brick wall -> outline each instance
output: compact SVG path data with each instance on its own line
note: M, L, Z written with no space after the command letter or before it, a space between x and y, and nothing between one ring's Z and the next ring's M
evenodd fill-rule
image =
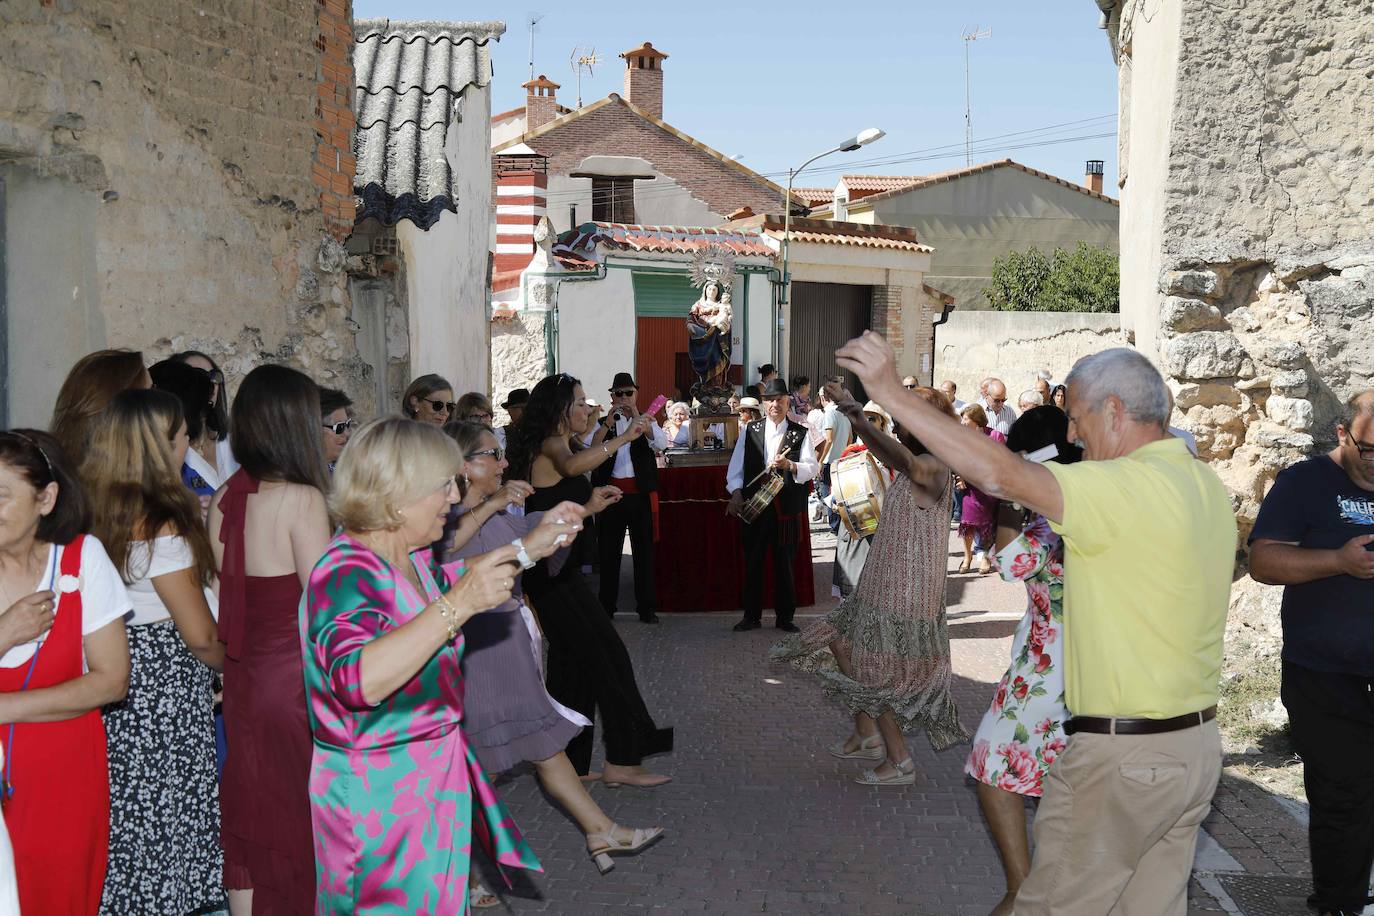
M872 326L874 331L884 336L900 355L905 345L905 336L902 317L903 294L904 288L896 286L875 286L872 290Z
M81 320L50 324L54 344L86 350L107 346L139 347L152 359L192 346L219 359L233 383L250 368L267 361L294 363L322 382L367 398L371 368L360 360L349 320L349 299L342 247L337 240L351 228L350 0L219 0L213 3L175 3L164 0L85 0L81 3L22 3L0 20L0 86L0 168L26 168L44 180L75 189L92 202L92 241L64 261L80 260ZM65 357L34 368L36 384L54 391L70 363ZM64 302L11 303L11 309L72 308L71 284ZM31 269L60 270L52 259ZM49 342L36 338L29 345L39 351Z
M565 174L574 169L585 157L595 155L634 155L649 161L659 172L672 178L722 216L742 206L750 206L755 213L779 213L782 207L781 195L638 116L618 101L614 102L528 142L529 146L549 159L549 172Z
M351 53L353 42L351 0L316 0L318 28L316 47L319 53L315 130L316 136L312 180L320 192L320 204L327 232L342 240L352 229L355 213L355 200L352 187L355 170L353 151L353 133L356 122L352 100L354 81Z

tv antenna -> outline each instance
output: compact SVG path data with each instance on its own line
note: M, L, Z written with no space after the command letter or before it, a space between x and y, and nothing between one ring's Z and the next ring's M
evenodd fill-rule
M526 18L526 24L529 35L529 79L531 82L535 80L534 63L534 36L538 29L539 22L544 18L545 14L530 12Z
M966 110L965 114L966 130L966 166L971 166L971 142L972 138L971 113L970 48L972 42L985 38L990 38L992 33L991 27L982 31L975 25L963 33L962 37L965 43Z
M579 109L583 106L582 95L582 77L584 69L589 78L594 75L594 68L602 62L593 46L576 46L570 54L570 66L576 76L577 84L577 108Z

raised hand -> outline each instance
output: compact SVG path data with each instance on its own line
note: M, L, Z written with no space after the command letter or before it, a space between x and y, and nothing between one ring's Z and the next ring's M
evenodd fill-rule
M866 331L860 336L852 339L836 351L837 364L858 376L864 387L875 400L883 404L883 398L901 390L900 380L895 371L895 353L883 336L871 331Z
M592 514L599 513L608 506L617 502L622 498L622 491L614 486L607 485L595 489L591 498L586 505L587 513Z
M527 536L523 539L527 552L532 559L541 559L550 555L560 548L570 543L583 526L583 518L590 513L582 506L570 501L564 501L546 512L540 524Z
M862 410L861 406L853 397L852 393L845 388L839 383L831 381L825 384L824 389L827 396L841 412L848 413Z
M512 480L505 483L492 498L497 504L499 509L511 505L523 506L525 501L534 491L534 487L526 481Z
M497 607L510 598L515 578L519 571L515 547L510 544L468 560L467 569L446 595L462 622L486 610Z

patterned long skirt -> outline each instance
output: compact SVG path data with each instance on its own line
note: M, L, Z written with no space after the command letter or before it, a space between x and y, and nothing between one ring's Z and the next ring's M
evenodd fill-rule
M103 712L108 739L110 791L109 867L101 903L100 913L121 916L136 913L185 914L222 902L225 896L222 886L223 859L219 841L218 781L216 774L212 671L192 655L180 638L172 621L128 627L131 668L127 697Z

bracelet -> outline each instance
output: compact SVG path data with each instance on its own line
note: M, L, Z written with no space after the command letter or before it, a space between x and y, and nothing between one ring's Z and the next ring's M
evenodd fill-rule
M533 568L537 563L529 555L521 538L516 538L510 543L517 548L517 553L516 557L522 568L526 570Z
M440 615L447 628L447 641L453 641L461 629L456 611L448 600L446 593L441 593L434 603L438 606Z
M608 448L604 441L600 444L605 454L609 455L610 453Z

